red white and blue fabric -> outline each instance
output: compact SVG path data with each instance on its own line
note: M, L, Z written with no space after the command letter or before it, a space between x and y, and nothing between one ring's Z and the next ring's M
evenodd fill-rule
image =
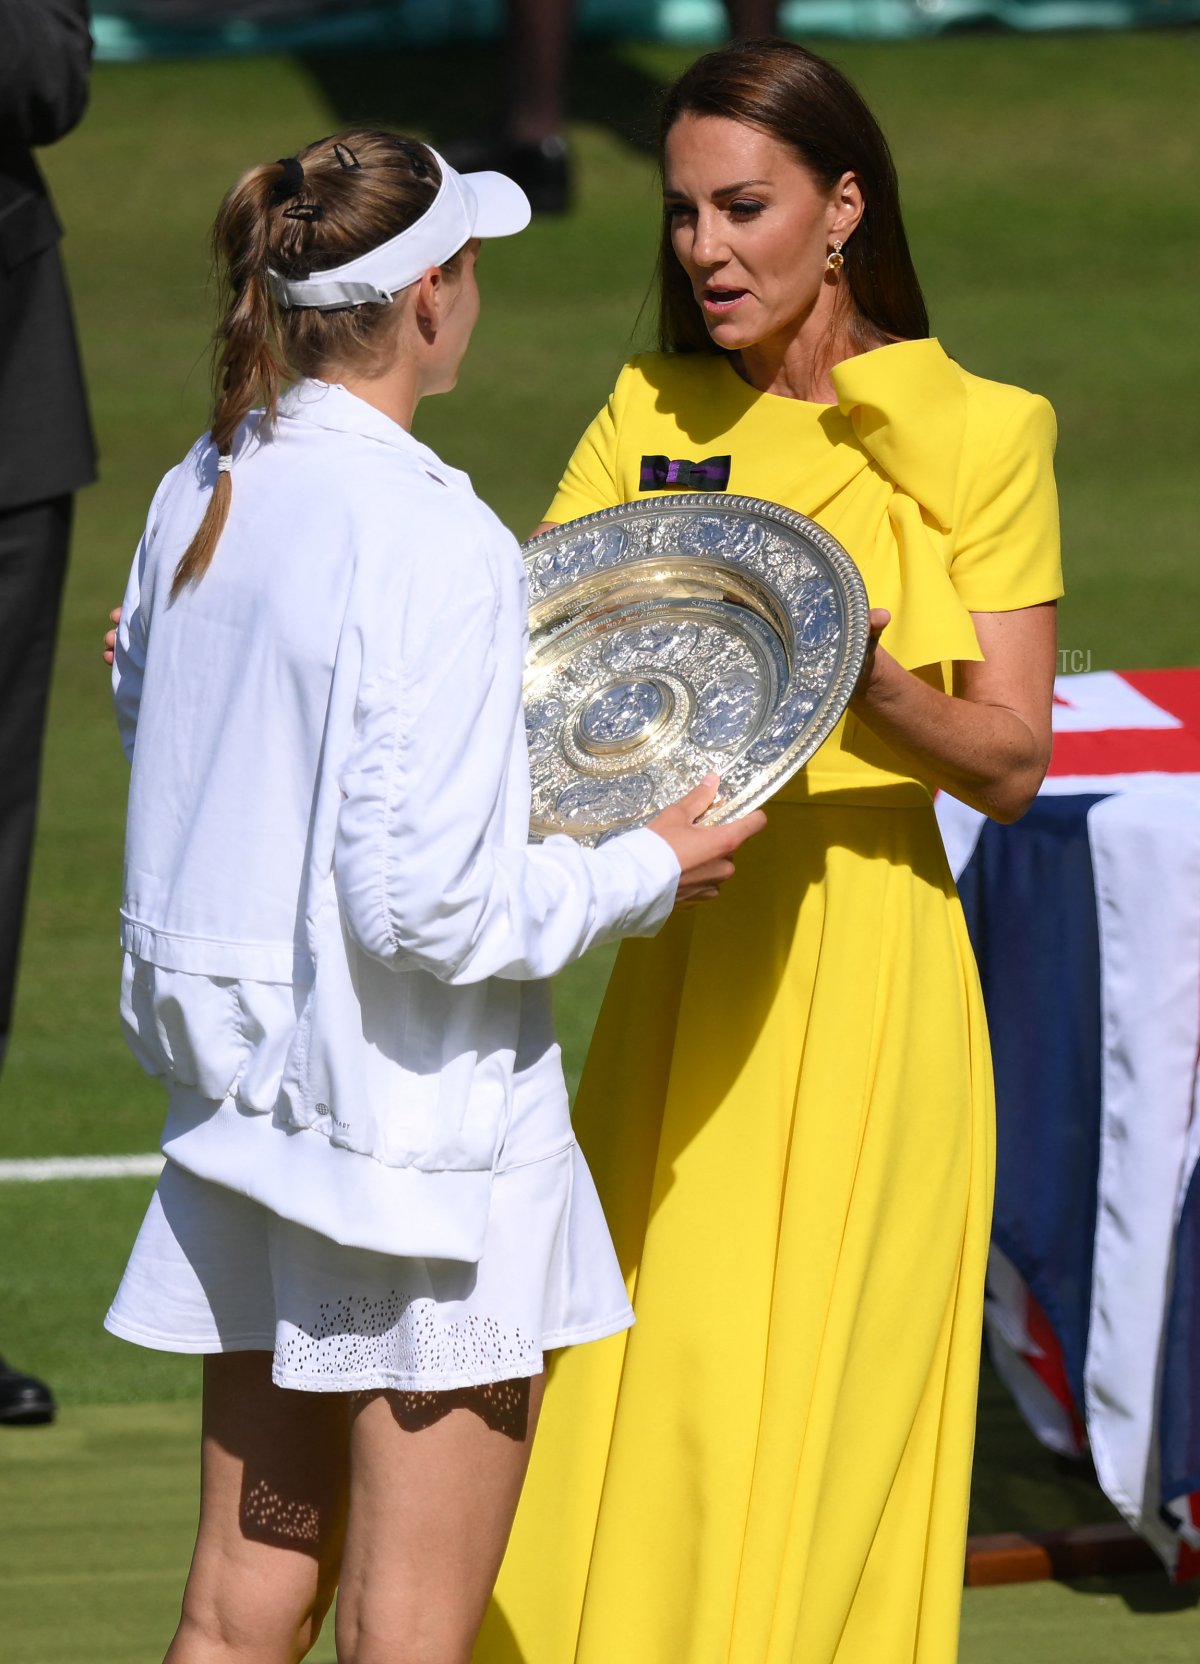
M1106 1495L1155 1548L1177 1581L1200 1573L1200 670L1084 674L1057 679L1054 762L1038 799L1019 824L1002 828L943 794L937 810L980 965L995 1060L998 1120L997 1196L986 1317L990 1354L1034 1431L1050 1449L1079 1457L1089 1448Z

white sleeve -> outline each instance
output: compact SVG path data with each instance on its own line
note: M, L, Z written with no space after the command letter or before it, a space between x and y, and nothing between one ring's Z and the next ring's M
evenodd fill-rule
M399 969L415 965L452 984L491 978L540 979L553 974L597 943L627 934L652 934L671 911L680 869L666 841L644 828L589 851L563 836L537 846L526 842L528 805L519 843L503 837L510 770L515 762L525 780L521 699L523 597L501 595L483 539L477 539L471 559L433 558L405 594L404 651L394 652L373 673L365 650L353 751L341 776L342 796L335 846L335 875L347 928L363 950Z
M121 617L117 630L112 677L113 698L120 739L127 760L132 762L146 656L151 592L147 569L156 531L160 504L170 482L179 470L174 468L161 481L149 509L146 525L136 550L121 608Z

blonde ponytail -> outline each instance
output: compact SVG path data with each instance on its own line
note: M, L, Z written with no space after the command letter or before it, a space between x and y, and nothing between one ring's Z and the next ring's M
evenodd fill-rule
M429 207L441 181L436 159L423 143L380 130L355 129L315 142L295 156L248 170L225 197L213 228L212 247L223 308L214 337L212 440L222 461L203 518L173 576L171 598L204 576L228 519L232 495L232 444L240 426L255 408L264 406L263 427L273 426L284 383L296 375L334 379L329 369L369 371L379 360L385 332L396 327L396 308L380 302L337 312L290 311L281 315L269 286L268 265L288 276L300 276L350 260L405 230Z
M232 442L241 423L259 403L266 403L268 421L273 421L284 374L284 357L278 315L266 278L271 243L269 209L285 171L282 163L252 168L236 183L223 202L212 233L213 256L226 303L216 331L213 373L214 391L211 436L220 457L231 456ZM199 528L176 568L171 590L172 598L205 574L226 523L232 502L232 470L221 467Z

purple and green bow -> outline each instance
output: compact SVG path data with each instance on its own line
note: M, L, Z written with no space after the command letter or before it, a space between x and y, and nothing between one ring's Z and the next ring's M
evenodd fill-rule
M674 488L685 490L701 490L722 491L727 488L731 467L731 456L714 456L698 462L681 459L674 460L658 455L644 455L641 460L640 489L646 491Z

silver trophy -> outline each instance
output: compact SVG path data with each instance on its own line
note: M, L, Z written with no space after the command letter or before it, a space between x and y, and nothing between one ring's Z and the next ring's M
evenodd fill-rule
M532 786L532 838L563 832L588 845L647 822L714 770L722 776L719 797L704 819L712 825L734 818L763 803L814 754L843 714L861 671L868 640L868 601L860 573L844 549L813 521L771 502L719 493L658 496L595 513L545 532L524 544L531 642L523 690Z

